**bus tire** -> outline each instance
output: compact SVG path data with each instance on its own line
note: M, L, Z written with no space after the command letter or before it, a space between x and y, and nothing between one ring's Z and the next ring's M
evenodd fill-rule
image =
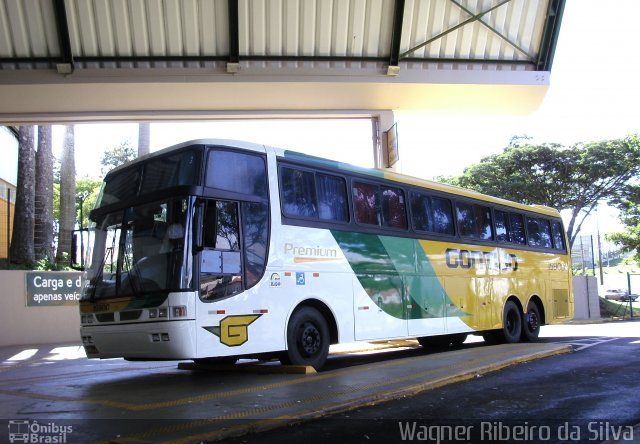
M527 312L525 313L522 331L522 339L527 341L534 342L538 340L541 324L542 319L541 318L539 309L537 303L530 301L527 307Z
M329 329L326 321L319 311L311 307L303 307L296 310L291 317L287 329L287 349L280 359L283 364L312 366L317 370L321 369L325 363L328 355L330 340Z
M503 326L502 333L504 337L504 342L509 343L516 343L520 341L523 327L522 316L518 307L512 300L506 302L503 314Z

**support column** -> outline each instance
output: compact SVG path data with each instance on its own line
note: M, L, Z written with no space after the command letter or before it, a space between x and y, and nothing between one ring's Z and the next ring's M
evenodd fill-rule
M376 168L390 171L401 172L401 162L399 159L393 166L389 166L389 152L388 148L389 138L388 139L389 132L395 124L395 114L393 110L384 110L372 115L373 137L374 163L375 167Z

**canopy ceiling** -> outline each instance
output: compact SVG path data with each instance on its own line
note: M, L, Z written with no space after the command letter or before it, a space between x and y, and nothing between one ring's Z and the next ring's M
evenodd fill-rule
M504 112L527 112L537 107L548 85L565 0L37 0L0 0L0 122L89 118L169 118L220 113L225 111L397 109L418 110L448 110L460 108Z

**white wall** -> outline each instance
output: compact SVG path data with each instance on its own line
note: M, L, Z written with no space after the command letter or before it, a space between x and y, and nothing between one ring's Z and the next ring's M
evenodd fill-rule
M69 306L27 307L25 300L25 271L0 271L0 346L17 345L81 342L79 333L80 323L79 307L77 305Z
M579 320L596 319L600 319L600 311L598 291L598 283L596 278L592 276L575 276L573 280L574 306L574 319Z
M2 158L2 162L0 162L0 178L9 183L15 186L17 182L18 146L18 143L16 139L6 127L0 127L0 158ZM7 196L4 193L2 197Z

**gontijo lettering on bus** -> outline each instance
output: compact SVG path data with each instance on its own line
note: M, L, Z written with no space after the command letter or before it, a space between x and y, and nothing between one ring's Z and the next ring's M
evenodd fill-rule
M449 268L461 268L463 269L476 268L507 271L517 271L519 259L516 254L508 253L502 251L498 252L494 250L488 251L471 250L448 248L445 253L446 263Z

